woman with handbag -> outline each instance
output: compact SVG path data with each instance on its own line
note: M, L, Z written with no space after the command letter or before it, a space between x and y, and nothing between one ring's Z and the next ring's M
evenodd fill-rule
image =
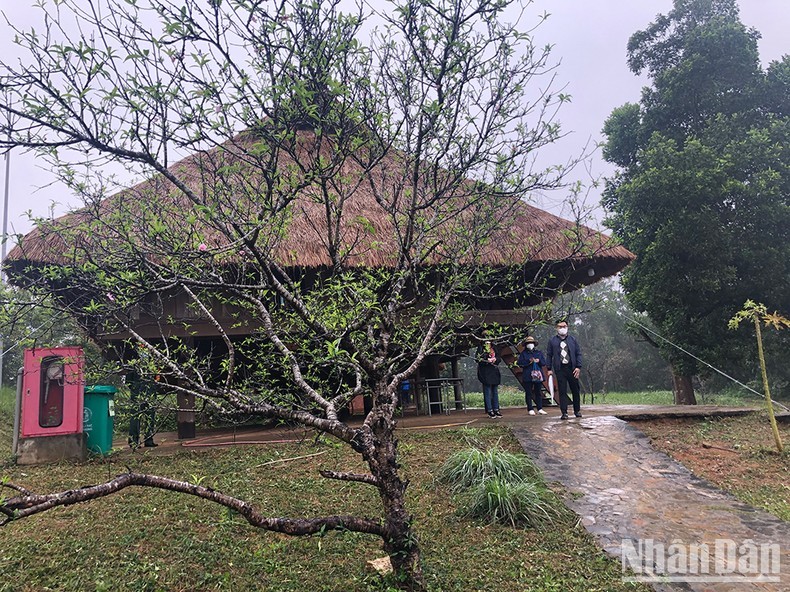
M502 417L499 407L498 388L501 381L501 374L498 366L502 361L497 347L488 340L478 348L476 356L478 364L477 372L478 378L483 387L485 411L491 419L497 419Z
M528 414L533 416L537 414L533 406L533 400L538 414L543 415L547 414L542 408L542 384L546 378L543 369L546 365L545 357L541 351L537 349L538 342L533 336L528 336L523 343L523 350L519 356L517 363L523 369L522 374L522 383L524 387Z

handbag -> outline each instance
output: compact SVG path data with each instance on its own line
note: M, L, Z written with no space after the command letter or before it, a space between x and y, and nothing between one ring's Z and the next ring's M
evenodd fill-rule
M541 371L539 368L537 363L534 363L530 375L531 382L543 382L543 376Z

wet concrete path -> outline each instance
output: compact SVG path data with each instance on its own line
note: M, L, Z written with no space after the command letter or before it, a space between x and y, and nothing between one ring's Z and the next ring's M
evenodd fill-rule
M654 590L663 591L690 590L703 592L768 591L790 591L790 525L765 512L751 507L694 475L687 469L650 445L649 439L636 428L610 415L563 421L551 416L507 420L524 449L544 471L547 480L560 482L570 493L566 505L580 516L582 523L606 551L621 559L623 548L637 565L640 554L647 555L653 540L653 561L648 561L648 569L668 575L676 574L671 582L653 583ZM700 544L708 544L710 562L695 561L690 556ZM774 582L747 582L740 577L756 578L754 571L768 571ZM710 574L687 573L695 566L709 566ZM726 560L717 567L713 560ZM666 561L661 571L661 559Z

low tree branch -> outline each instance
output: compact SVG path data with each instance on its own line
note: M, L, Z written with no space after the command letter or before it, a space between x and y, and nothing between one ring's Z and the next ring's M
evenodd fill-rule
M30 491L18 485L11 483L4 482L0 482L0 487L5 487L13 490L23 494L24 495L34 495Z
M0 522L0 526L24 518L58 507L64 507L97 499L111 495L131 486L150 487L192 495L219 504L239 513L253 526L266 530L295 536L315 534L327 530L345 530L385 536L385 529L379 521L367 518L339 515L314 518L266 518L256 511L252 505L238 498L222 493L210 488L158 476L134 473L124 473L105 483L45 495L27 494L5 500L0 507L7 518ZM5 484L13 489L20 490L18 486Z
M345 472L339 472L327 470L320 470L319 473L326 478L345 481L366 483L378 488L379 482L377 478L370 474L360 474Z
M660 347L658 343L643 329L639 329L640 334L646 342L655 348L659 348Z

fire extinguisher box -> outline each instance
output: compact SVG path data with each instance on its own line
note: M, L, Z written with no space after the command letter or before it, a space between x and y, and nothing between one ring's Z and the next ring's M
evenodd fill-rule
M80 347L31 348L25 351L22 381L22 393L19 442L17 452L17 462L21 464L35 464L53 462L61 460L83 460L87 457L85 437L83 430L84 378L84 355Z

